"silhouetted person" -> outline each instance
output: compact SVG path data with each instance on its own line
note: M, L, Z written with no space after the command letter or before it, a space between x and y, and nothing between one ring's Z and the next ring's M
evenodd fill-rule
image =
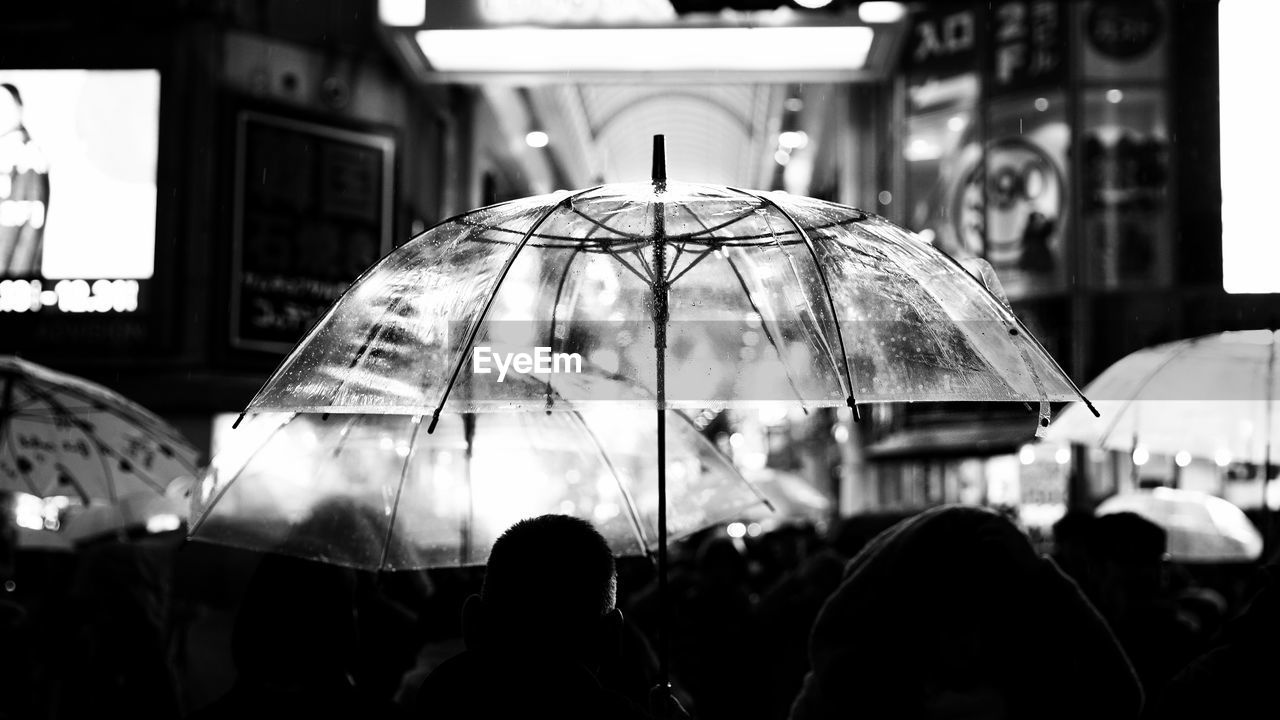
M462 612L466 651L440 665L425 681L417 694L418 716L432 719L553 717L562 720L642 717L639 709L599 683L597 673L607 655L617 655L622 618L616 607L616 562L605 540L587 521L561 515L546 515L518 522L503 533L492 548L481 594L469 597Z
M1178 672L1201 650L1195 628L1180 618L1167 592L1165 563L1168 533L1158 525L1134 513L1125 512L1105 515L1095 519L1089 533L1089 553L1087 578L1080 584L1110 625L1132 663L1149 698L1157 697L1166 682Z
M11 596L8 583L14 582L18 544L18 531L14 521L14 500L11 494L0 491L0 720L6 720L30 717L34 709L28 699L30 684L33 674L31 670L32 660L28 643L30 623L26 609Z
M905 720L954 717L1064 719L1137 717L1143 700L1135 675L1105 624L1076 587L1050 560L1037 556L1024 536L1005 518L982 508L950 506L929 510L881 534L847 565L843 582L820 611L811 636L811 670L790 714L793 720L858 719Z
M201 720L255 718L384 718L397 716L390 702L372 699L357 686L355 676L358 636L356 613L357 575L353 570L280 555L266 555L251 579L235 622L232 639L232 653L237 672L237 682L226 695L192 716Z
M1024 228L1022 240L1022 251L1017 265L1020 269L1036 273L1053 273L1055 263L1052 252L1047 245L1056 227L1056 222L1038 211L1030 213Z
M1052 525L1053 558L1062 570L1083 587L1088 570L1092 539L1092 532L1097 518L1089 511L1070 511Z
M1280 675L1280 653L1275 652L1280 645L1280 568L1274 562L1262 570L1262 586L1241 615L1227 624L1215 647L1192 661L1166 684L1152 715L1160 720L1202 720L1206 718L1253 718L1274 717L1276 713L1275 681Z
M693 582L679 599L672 639L673 670L693 700L692 711L702 720L739 720L759 704L753 692L760 686L753 674L760 666L751 656L760 646L753 637L752 602L748 589L748 568L746 560L729 537L713 536L705 539L698 549Z
M54 718L127 717L176 718L181 716L176 675L168 659L167 612L171 584L166 562L136 544L113 537L78 546L78 564L69 594L70 641L56 657L56 689L58 706L53 711Z
M822 550L809 557L795 570L785 575L771 588L763 594L755 609L759 641L758 661L762 666L763 674L760 690L762 706L759 716L780 719L786 717L809 669L808 644L810 631L821 608L841 582L846 558L831 550Z

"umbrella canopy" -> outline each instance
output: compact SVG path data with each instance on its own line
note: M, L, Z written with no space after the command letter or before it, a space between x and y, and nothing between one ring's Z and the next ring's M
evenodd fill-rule
M747 511L741 519L757 521L769 529L792 522L813 524L823 526L831 519L834 503L831 497L817 489L798 474L772 468L762 468L743 472L744 476L769 500L772 507L758 506Z
M577 192L564 191L476 210L440 224L390 254L361 277L296 347L252 401L247 411L427 413L539 409L553 405L552 387L574 407L623 401L574 372L580 366L623 375L670 408L726 407L784 402L813 407L884 401L1044 401L1080 400L1078 390L1000 300L981 282L945 254L881 218L852 208L791 195L666 182L604 186ZM529 385L506 382L517 373L545 381Z
M1152 490L1120 494L1107 499L1095 511L1099 515L1131 511L1163 527L1168 534L1168 553L1172 559L1185 562L1246 562L1256 560L1263 552L1263 537L1242 510L1226 500L1201 492L1169 488L1156 488Z
M215 458L192 499L191 538L294 555L365 569L391 570L485 563L496 536L517 520L547 513L576 515L592 522L621 556L653 552L658 539L654 451L656 424L652 413L623 406L576 412L444 416L435 433L427 435L420 417L376 414L329 416L281 413L257 415L231 435L234 444ZM677 537L734 517L765 501L683 414L671 412L667 440L670 533Z
M0 356L0 490L23 492L42 497L62 495L77 497L84 506L101 499L112 503L127 495L138 492L161 493L174 478L196 474L198 453L175 429L148 411L105 387L21 359Z
M1189 453L1194 457L1217 459L1223 465L1233 461L1265 463L1280 447L1280 428L1274 420L1274 400L1279 389L1276 361L1277 333L1267 330L1220 333L1153 346L1128 355L1108 368L1084 389L1103 415L1098 419L1078 405L1068 406L1052 424L1044 440L1082 444L1114 450L1128 451L1138 446L1163 454Z

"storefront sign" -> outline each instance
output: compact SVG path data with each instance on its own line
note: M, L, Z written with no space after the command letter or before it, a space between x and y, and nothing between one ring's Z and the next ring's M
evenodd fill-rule
M962 106L976 101L978 93L978 79L977 70L980 24L976 10L948 8L944 10L926 10L914 15L901 62L906 76L910 112L919 112L946 106Z
M1023 91L1036 88L1060 86L1066 79L1066 24L1065 5L1052 0L1012 0L992 4L989 17L990 29L989 49L986 60L986 80L989 94Z
M395 140L388 134L350 130L245 110L237 116L234 211L231 278L231 344L234 348L278 352L288 351L358 275L392 247L392 198Z
M950 10L944 11L935 10L922 12L916 15L907 41L903 65L909 74L915 76L933 75L946 77L972 70L976 59L978 39L978 22L974 9Z
M1163 29L1161 13L1154 3L1147 0L1125 0L1121 2L1097 2L1089 9L1086 21L1086 34L1090 45L1100 53L1114 59L1126 60L1140 56L1151 50L1160 39Z

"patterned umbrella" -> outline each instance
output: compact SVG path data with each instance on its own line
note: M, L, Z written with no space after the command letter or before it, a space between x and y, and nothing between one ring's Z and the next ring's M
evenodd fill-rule
M0 357L0 490L22 492L41 497L64 495L75 497L85 506L104 501L114 504L126 496L140 492L162 494L173 479L196 474L198 453L177 431L155 415L103 386L14 357Z

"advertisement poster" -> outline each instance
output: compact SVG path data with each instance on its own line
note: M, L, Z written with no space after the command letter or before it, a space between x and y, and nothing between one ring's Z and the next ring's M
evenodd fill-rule
M361 132L245 110L238 114L236 140L237 160L231 278L232 323L230 343L234 348L276 352L287 351L363 271L391 249L395 139L389 134Z
M137 311L139 292L155 271L158 139L159 135L160 73L155 70L0 70L0 313L120 313Z
M943 251L957 258L982 257L991 263L1011 300L1057 294L1065 290L1068 274L1065 241L1068 204L1067 200L1066 157L1070 135L1063 98L1059 93L1042 96L993 101L988 107L985 132L980 134L975 111L960 109L908 118L904 150L910 206L908 226Z
M1070 132L1062 95L1029 97L992 102L988 110L988 132L983 165L963 177L956 194L965 209L957 221L966 249L990 261L1011 300L1064 292L1069 275L1066 248L1068 209L1067 153L1070 143Z

